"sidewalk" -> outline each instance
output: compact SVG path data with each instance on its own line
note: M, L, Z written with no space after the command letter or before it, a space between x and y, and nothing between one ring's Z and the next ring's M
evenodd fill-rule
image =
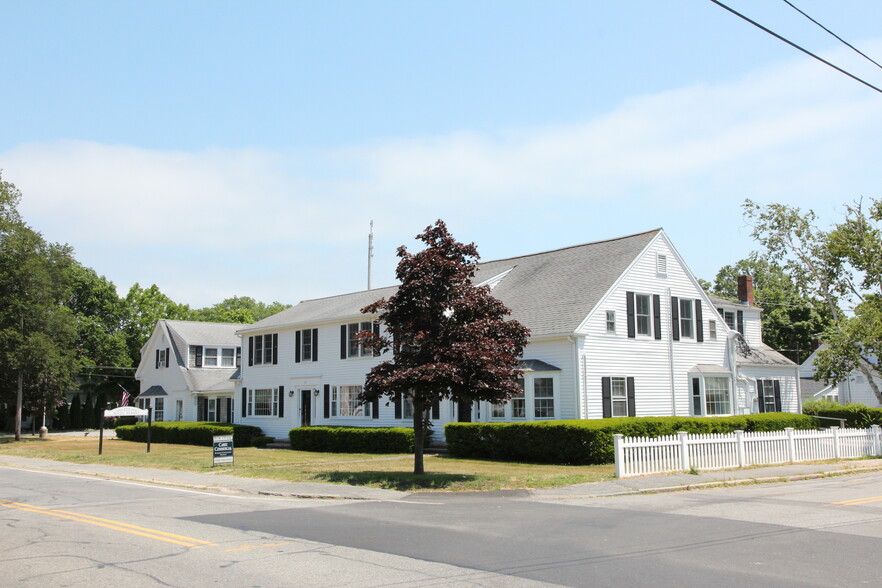
M568 498L613 496L631 494L693 490L717 486L792 481L844 474L882 471L882 459L856 459L816 464L792 464L718 471L710 471L697 474L681 473L645 476L574 485L565 487L533 490L532 495L544 498Z
M233 494L263 495L296 498L348 499L361 500L401 500L410 493L366 487L305 482L288 482L254 478L247 478L210 472L206 473L93 464L80 464L14 456L0 454L0 466L98 477L103 478L155 484ZM697 489L714 486L770 482L792 481L841 474L882 471L882 459L862 459L816 464L794 464L700 473L696 475L684 473L647 476L573 485L564 487L532 490L528 493L538 498L580 498L607 497L619 495Z

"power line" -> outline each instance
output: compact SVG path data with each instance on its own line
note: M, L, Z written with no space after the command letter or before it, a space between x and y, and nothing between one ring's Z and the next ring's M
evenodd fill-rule
M782 0L787 4L805 17L844 44L871 62L878 67L882 69L882 66L874 60L846 41L834 33L819 22L797 7L788 0Z
M841 68L791 41L744 15L736 11L718 0L709 0L724 9L793 47L802 52L847 76L872 89L882 94L882 89L879 88Z

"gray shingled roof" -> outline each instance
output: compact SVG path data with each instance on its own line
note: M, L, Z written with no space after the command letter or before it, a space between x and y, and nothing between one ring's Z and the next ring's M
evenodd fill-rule
M492 293L512 310L512 317L529 328L533 336L572 334L633 261L662 230L656 229L643 233L517 257L480 263L474 282L483 283L506 271L512 270L494 286ZM317 323L359 316L361 308L381 298L391 296L398 288L393 286L320 299L306 301L247 327L243 327L240 332L261 331L277 328Z
M764 344L760 345L754 344L748 347L740 345L736 346L736 361L739 364L756 365L781 366L789 366L796 367L795 363L778 352L769 347Z
M190 368L184 371L184 376L191 392L232 392L234 384L231 380L231 376L238 371L238 368Z

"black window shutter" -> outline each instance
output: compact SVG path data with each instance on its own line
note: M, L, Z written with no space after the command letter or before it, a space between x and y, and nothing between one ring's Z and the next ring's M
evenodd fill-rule
M737 331L743 335L744 333L744 318L743 311L739 310L737 312Z
M244 419L247 415L247 388L243 387L242 390L241 414Z
M379 419L379 408L380 406L379 397L376 398L372 400L372 418L375 419Z
M603 418L611 418L612 414L611 385L611 377L602 377L602 402Z
M472 422L472 402L466 401L460 401L458 404L458 422Z
M166 347L165 367L169 367L170 365L170 348Z
M295 363L300 363L301 359L301 332L299 329L295 334Z
M347 359L347 325L343 324L345 325L341 325L340 342L340 359Z
M197 401L197 421L201 422L206 420L207 416L207 398L203 397L199 397Z
M278 363L278 333L273 333L272 336L272 355L273 353L272 362L274 365Z
M695 325L696 341L699 342L704 342L703 319L702 308L702 304L700 299L696 299L694 302Z
M775 403L776 411L781 413L781 396L780 383L777 379L773 383L774 389Z
M242 347L238 346L236 348L235 365L237 368L241 366L241 348Z
M374 336L378 337L380 332L380 325L378 321L374 321L373 324L372 331L374 335ZM374 356L378 356L380 355L379 351L375 350L374 349L373 354Z
M250 336L248 339L249 344L248 359L248 365L253 367L254 349L254 337Z
M402 405L403 399L401 393L394 395L394 419L402 419Z
M318 361L318 328L314 328L312 331L312 361L314 362Z
M626 301L627 323L627 336L632 339L636 337L635 318L635 301L633 292L626 292Z
M203 367L203 346L195 346L195 367L199 367L199 368Z
M157 370L160 366L159 367L160 355L160 350L156 348L155 355L155 367Z
M431 419L440 419L440 401L437 399L432 402L432 412Z
M325 383L324 388L324 418L326 419L330 418L330 385Z
M231 397L226 399L227 411L227 422L232 424L234 420L233 407L233 398Z
M661 326L660 296L661 295L653 295L653 303L654 325L654 338L658 340L662 339Z
M760 380L756 380L757 395L759 412L761 413L765 412L765 407L763 389L763 382Z
M679 310L679 299L676 297L671 297L671 320L672 336L673 340L678 341L680 340Z
M278 386L278 414L279 418L284 418L284 401L285 397L284 392L284 386Z
M634 377L627 377L627 391L628 413L628 417L636 417L635 396L635 382Z

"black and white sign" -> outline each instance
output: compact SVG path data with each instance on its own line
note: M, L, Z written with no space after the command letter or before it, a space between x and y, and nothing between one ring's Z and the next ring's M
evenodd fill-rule
M213 464L216 465L226 463L233 463L234 458L233 457L233 435L222 435L220 436L213 436Z

